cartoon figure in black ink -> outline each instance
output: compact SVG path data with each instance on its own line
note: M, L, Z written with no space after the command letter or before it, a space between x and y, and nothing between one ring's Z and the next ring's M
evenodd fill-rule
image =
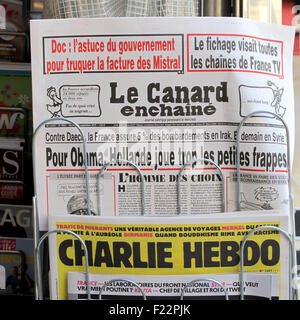
M242 210L272 210L273 208L271 204L271 202L277 200L279 196L279 191L272 187L259 187L254 190L254 196L255 200L259 201L261 203L257 203L248 201L244 193L242 191L241 196L241 202L240 202Z
M51 119L52 118L61 116L61 106L63 102L58 96L55 88L53 87L49 87L47 90L47 96L52 100L53 104L47 104L47 109L52 115Z
M280 116L283 117L287 109L280 105L282 97L284 90L283 88L279 89L272 81L268 81L267 83L271 88L273 91L274 99L272 103L271 102L271 106L275 108L275 113Z
M272 210L273 208L270 203L278 199L279 197L279 191L272 187L259 187L255 189L254 194L255 199L262 203L261 206L262 209L267 210Z
M88 208L87 210L88 204L87 206L88 202L87 199L85 195L73 195L69 200L67 204L67 210L69 214L76 215L88 215ZM95 215L92 201L90 201L90 203L91 215Z

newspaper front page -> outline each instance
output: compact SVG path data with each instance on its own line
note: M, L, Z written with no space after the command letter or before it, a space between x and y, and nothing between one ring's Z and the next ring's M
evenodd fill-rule
M38 182L37 191L40 230L47 230L47 215L86 214L88 201L85 180L84 159L89 171L91 214L100 214L98 194L102 197L101 214L107 216L141 215L140 180L145 182L145 213L150 214L177 214L178 182L180 178L182 213L211 213L237 210L237 140L240 140L241 184L241 210L289 210L287 136L285 127L275 116L280 116L287 123L290 135L291 157L293 152L294 118L292 59L294 32L292 27L266 24L238 18L150 18L72 19L31 21L33 96L33 116L35 130L44 120L50 120L36 132L36 146L34 171ZM248 114L262 110L269 113L256 115L247 121L237 138L238 125ZM222 209L222 176L215 166L219 166L224 176L226 210ZM88 150L83 150L83 139L78 129L63 118L68 118L80 125ZM98 187L99 171L106 163L115 163L107 167ZM139 167L143 177L132 167L120 161L127 160ZM179 173L182 166L187 166L179 179ZM202 162L203 157L215 163Z
M241 242L250 231L259 226L270 225L286 230L288 226L288 215L283 213L262 211L258 213L244 212L221 214L212 214L200 216L190 215L178 217L127 217L49 216L49 230L57 229L73 231L83 240L87 248L90 274L106 281L119 277L132 279L136 282L146 279L155 283L167 283L186 283L205 275L222 282L229 282L227 274L238 274L240 270L240 250ZM289 293L289 243L277 230L269 229L263 229L252 235L245 245L245 254L244 258L245 274L258 272L267 275L273 274L272 279L272 291L266 291L256 288L254 295L265 297L271 296L275 299L288 299ZM50 299L68 299L68 294L68 272L85 272L85 263L84 252L81 242L72 235L62 232L50 235L49 247L50 265ZM259 277L253 276L249 281L262 283ZM69 292L74 294L74 286ZM156 292L148 292L152 297ZM170 292L170 296L174 296L175 292ZM103 291L104 297L108 291ZM252 295L249 290L247 295Z

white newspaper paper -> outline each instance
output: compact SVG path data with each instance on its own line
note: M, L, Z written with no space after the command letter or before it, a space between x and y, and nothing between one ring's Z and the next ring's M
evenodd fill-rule
M91 299L100 299L100 289L107 283L106 287L101 290L101 299L126 299L142 297L139 287L143 290L147 300L170 299L178 300L184 290L183 298L190 299L203 299L208 300L221 299L225 299L224 287L228 295L228 299L239 299L241 294L240 278L240 274L216 274L187 275L169 276L166 280L166 276L154 276L110 275L90 274ZM277 281L277 285L274 290L277 300L279 296L278 275L265 273L246 273L244 281L244 299L265 299L270 300L272 297L272 277ZM87 286L85 273L68 272L68 300L74 300L87 299ZM134 282L118 281L110 282L114 279L126 279ZM194 280L193 284L187 285Z
M266 24L238 18L165 18L71 19L31 21L31 27L34 129L46 119L52 119L36 133L36 149L34 170L36 175L39 219L41 230L47 230L47 215L86 214L87 198L84 176L82 139L77 129L60 118L67 117L79 124L87 141L87 163L89 172L92 213L99 214L97 193L102 196L102 214L107 216L116 215L141 214L140 178L135 170L128 165L110 166L102 178L99 191L97 183L100 168L109 161L128 160L140 167L145 183L145 210L147 214L177 214L177 185L179 169L197 159L204 158L214 161L223 171L225 183L226 211L237 211L237 131L239 123L251 112L264 110L282 117L288 124L292 159L294 135L294 113L292 59L294 32L292 27ZM242 210L289 210L287 180L288 164L286 131L282 123L269 114L261 114L248 120L243 127L239 138L241 145L241 188ZM199 161L192 171L189 165L181 176L182 213L212 213L221 211L221 176L211 164Z

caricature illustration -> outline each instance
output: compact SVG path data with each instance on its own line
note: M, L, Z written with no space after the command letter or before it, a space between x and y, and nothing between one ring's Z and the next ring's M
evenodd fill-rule
M241 194L241 199L240 203L242 211L243 210L261 210L262 208L259 204L252 202L248 201L248 200L243 192Z
M51 99L53 104L47 104L47 110L52 114L52 118L61 116L61 106L63 102L58 96L55 88L53 87L49 87L47 90L47 96Z
M270 203L278 199L279 197L279 191L272 187L259 187L255 189L254 194L255 199L262 203L261 205L262 209L267 210L272 210L273 208L271 204Z
M87 207L88 207L87 203L88 203L87 199L85 195L73 195L69 200L67 204L67 210L69 214L76 215L88 215L88 211ZM91 215L95 215L93 207L93 204L90 200Z
M255 200L259 201L261 203L257 203L248 201L244 193L242 191L241 194L241 202L240 202L242 210L272 210L273 208L271 204L271 203L279 198L279 191L272 187L259 187L254 190L254 196Z
M280 88L272 81L268 80L267 85L263 86L258 86L240 85L239 88L240 110L240 116L244 117L252 112L264 110L274 113L283 118L287 109L282 104L282 99L284 92L284 88Z
M280 116L283 117L287 109L280 105L282 98L282 97L284 90L283 88L279 89L272 81L268 81L267 83L271 88L273 91L274 99L272 103L271 102L271 106L275 108L275 113Z

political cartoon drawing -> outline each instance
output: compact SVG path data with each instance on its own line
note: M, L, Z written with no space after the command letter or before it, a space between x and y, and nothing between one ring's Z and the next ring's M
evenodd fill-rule
M271 102L271 106L275 108L275 113L280 116L283 117L286 111L286 107L285 109L281 104L282 97L284 90L283 88L279 89L273 82L269 81L267 82L268 86L270 86L273 91L274 99L272 103Z
M279 87L272 81L267 81L267 86L256 86L240 85L238 89L239 90L240 108L240 114L242 118L253 112L262 110L274 113L283 118L286 112L286 108L282 104L282 100L284 89Z
M55 88L51 86L47 90L47 96L52 100L52 104L47 104L47 110L51 113L52 117L50 118L59 117L61 116L61 108L63 101L58 96Z

